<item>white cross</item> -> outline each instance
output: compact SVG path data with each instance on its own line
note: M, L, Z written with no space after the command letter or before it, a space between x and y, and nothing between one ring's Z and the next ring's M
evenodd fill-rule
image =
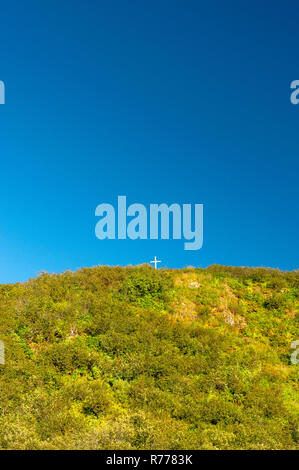
M156 270L157 268L157 263L162 262L158 260L157 259L155 255L155 259L152 261L150 261L150 263L154 263L155 267Z

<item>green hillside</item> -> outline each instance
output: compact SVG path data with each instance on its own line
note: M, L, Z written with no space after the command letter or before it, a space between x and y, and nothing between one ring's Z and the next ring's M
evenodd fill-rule
M299 449L299 366L290 363L291 343L299 338L299 272L285 273L276 270L212 266L206 269L155 270L146 265L138 267L97 267L56 275L43 274L27 283L0 286L0 338L5 344L5 364L0 366L0 449Z

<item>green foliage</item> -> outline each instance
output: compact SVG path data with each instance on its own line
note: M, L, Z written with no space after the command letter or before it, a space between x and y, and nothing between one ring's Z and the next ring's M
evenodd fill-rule
M282 294L275 294L277 293L273 294L268 298L264 301L264 307L269 310L277 310L285 308L287 303L286 301L286 297Z
M213 266L206 269L155 270L146 265L137 267L97 267L56 275L42 274L26 283L0 286L0 339L5 343L6 363L0 366L0 449L299 449L299 367L290 363L290 344L299 337L298 312L299 273L262 268L240 268Z
M122 291L123 297L131 303L134 304L138 304L144 307L161 309L159 308L163 308L171 296L171 289L172 287L171 278L167 272L156 270L149 268L145 268L141 270L134 271L128 275L124 281Z

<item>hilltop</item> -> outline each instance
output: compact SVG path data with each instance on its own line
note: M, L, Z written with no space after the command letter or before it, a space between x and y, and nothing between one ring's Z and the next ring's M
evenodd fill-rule
M138 267L94 267L57 275L43 274L25 283L0 286L0 339L5 343L6 365L0 365L0 449L299 449L299 365L291 364L291 342L299 339L299 273L257 268L238 268L214 266L205 269L155 270L145 265Z

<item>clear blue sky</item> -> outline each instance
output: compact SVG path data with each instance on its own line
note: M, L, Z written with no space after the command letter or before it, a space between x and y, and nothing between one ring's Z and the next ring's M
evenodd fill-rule
M168 267L205 266L211 264L267 266L293 270L298 268L298 233L299 107L290 103L290 81L299 79L298 30L298 3L294 1L169 1L31 0L1 2L0 21L0 79L6 83L6 104L0 106L0 283L22 281L41 271L56 272L101 264L115 265L137 264L150 261L156 254ZM100 241L95 236L95 207L102 202L115 204L118 195L127 195L129 203L204 203L204 247L198 251L183 251L183 241Z

